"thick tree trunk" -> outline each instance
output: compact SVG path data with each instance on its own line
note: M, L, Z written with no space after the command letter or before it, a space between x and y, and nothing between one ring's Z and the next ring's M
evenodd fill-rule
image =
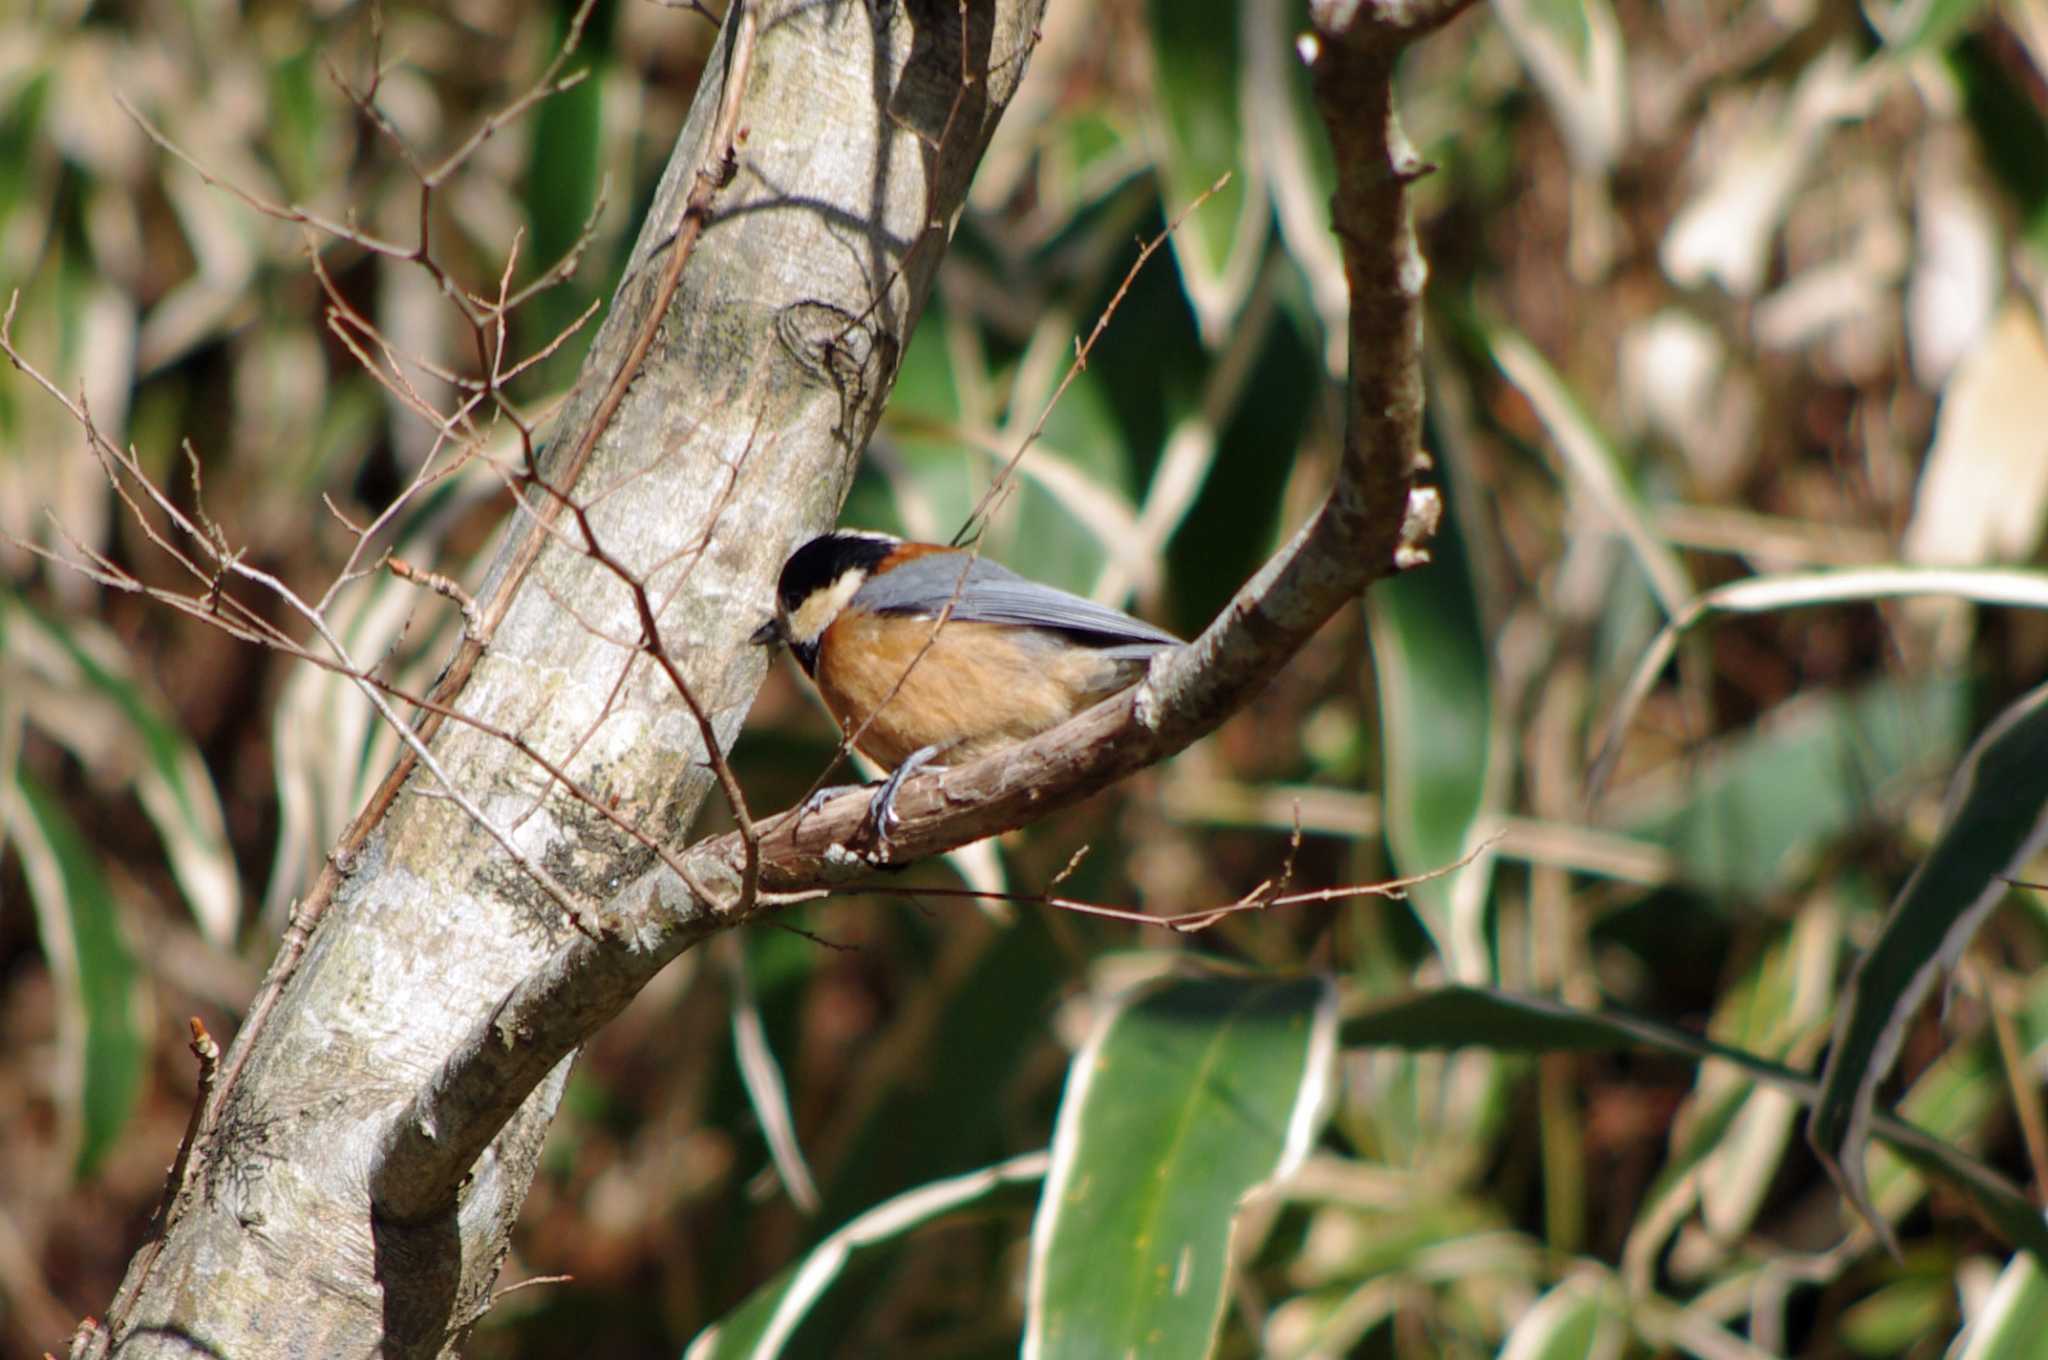
M438 773L410 759L338 849L227 1058L182 1184L132 1266L96 1348L129 1355L441 1354L483 1311L567 1073L564 1059L477 1160L452 1206L403 1220L373 1210L371 1177L420 1084L574 931L558 899L448 795L458 789L531 864L587 909L649 864L650 852L484 727L515 734L664 844L677 844L711 784L694 721L669 680L633 643L643 635L632 592L586 549L577 515L533 489L482 592L487 639L456 658L440 699L471 720L422 723ZM743 641L769 605L763 586L795 539L832 521L916 319L974 166L1022 73L1042 0L973 0L965 21L953 0L858 4L781 0L757 6L750 43L730 17L627 274L540 470L584 509L600 549L648 587L667 649L724 744L738 731L765 659ZM688 251L679 287L629 385L617 383L677 250ZM732 159L714 142L729 85L739 98Z

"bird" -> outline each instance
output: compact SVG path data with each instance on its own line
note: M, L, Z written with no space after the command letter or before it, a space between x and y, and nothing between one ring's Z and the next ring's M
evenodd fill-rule
M750 636L755 645L787 647L851 743L892 773L871 802L867 825L876 842L886 849L896 791L917 770L963 764L1042 733L1142 679L1154 655L1184 644L1178 636L1121 612L1022 576L970 551L863 530L839 529L812 538L789 555L779 574L774 615ZM835 787L814 795L806 809L843 790Z

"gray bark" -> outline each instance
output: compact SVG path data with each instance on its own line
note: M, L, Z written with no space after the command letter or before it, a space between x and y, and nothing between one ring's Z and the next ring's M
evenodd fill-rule
M776 3L760 5L752 60L733 65L730 19L613 307L539 468L586 510L600 549L649 586L667 648L724 745L737 733L766 661L744 638L769 607L764 587L792 543L832 522L922 305L973 168L1022 73L1042 0L976 0L964 36L954 2ZM265 989L230 1049L193 1146L189 1170L133 1264L94 1348L126 1355L439 1355L483 1312L574 1053L555 1058L507 1122L439 1188L390 1154L399 1126L432 1142L439 1132L405 1118L448 1057L490 1024L503 999L578 936L558 899L448 796L439 776L409 759L344 840L299 912ZM490 731L513 732L664 845L678 844L711 785L696 723L668 680L635 643L643 633L632 592L588 551L574 516L535 489L481 591L487 637L457 657L437 698L470 719L422 722L436 764L530 863L579 904L596 905L645 871L652 853ZM608 417L602 411L678 241L685 200L702 184L711 206L650 351ZM726 79L741 81L736 152L725 175L713 135Z

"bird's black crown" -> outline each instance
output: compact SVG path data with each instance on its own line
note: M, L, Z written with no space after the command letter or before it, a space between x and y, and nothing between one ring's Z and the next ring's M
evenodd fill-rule
M778 581L778 596L784 612L793 612L815 592L830 586L849 570L873 571L901 542L888 536L849 531L835 531L814 538L795 551L785 563Z

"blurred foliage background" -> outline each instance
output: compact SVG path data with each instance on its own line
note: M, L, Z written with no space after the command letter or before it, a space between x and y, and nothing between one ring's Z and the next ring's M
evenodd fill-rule
M1856 959L1943 830L1942 798L1972 736L2048 673L2042 533L2048 493L2048 4L1516 0L1481 8L1411 53L1402 78L1407 129L1438 170L1418 190L1430 278L1430 450L1451 510L1432 567L1379 587L1209 741L1084 807L905 881L1040 890L1088 846L1062 893L1166 914L1226 902L1291 867L1294 888L1357 883L1480 857L1408 897L1277 908L1186 937L1025 906L995 914L953 898L835 900L680 961L584 1054L505 1278L564 1275L508 1295L469 1346L476 1355L670 1355L834 1228L899 1192L1044 1146L1090 1003L1116 978L1192 953L1274 975L1327 970L1350 1013L1453 982L1628 1012L1816 1072ZM993 558L1193 634L1318 499L1339 437L1345 283L1327 224L1328 158L1293 51L1299 7L1217 0L1052 0L1029 78L989 154L844 520L944 541L1034 424L1140 249L1226 169L1233 175L1141 272L1029 452L983 543ZM430 401L477 361L471 339L426 271L263 217L165 152L116 95L218 180L410 243L422 223L418 176L343 90L377 81L376 108L422 162L443 156L532 83L564 40L566 7L481 0L439 6L51 0L0 18L0 287L16 290L13 342L169 489L306 596L327 590L351 542L436 452L433 434L339 341L308 248ZM35 557L91 550L151 581L167 572L60 407L13 371L0 381L0 1154L0 1350L37 1354L110 1298L184 1129L195 1081L184 1016L228 1039L300 889L395 747L350 688ZM1874 1151L1869 1194L1901 1248L1887 1255L1802 1138L1799 1100L1678 1049L1553 1042L1481 1020L1469 1049L1430 1055L1428 1028L1351 1027L1329 1129L1240 1242L1224 1355L1846 1357L2029 1354L2014 1308L2048 1309L2042 1278L1970 1196ZM492 136L429 201L434 258L468 290L532 278L583 242L575 277L522 311L513 349L537 350L611 287L714 36L703 18L642 0L605 0L571 61L589 76ZM2040 1197L2048 1005L2043 894L2018 885L1988 914L1934 1006L1905 1009L1884 1101ZM810 1353L974 1356L1015 1350L1030 1196L908 1237L827 1300L800 1339ZM410 686L429 681L460 625L444 601L380 574L336 595L333 625ZM755 807L783 806L811 785L834 733L791 671L775 669L735 759ZM507 503L498 479L478 468L411 501L381 541L413 562L474 582ZM1702 592L1759 579L1762 604L1691 631L1638 710L1623 703L1660 626ZM1892 599L1877 569L1956 567L1962 599ZM520 399L542 412L575 374L576 340L521 380ZM1827 571L1822 603L1792 609L1768 584ZM1596 788L1588 765L1623 713L1613 776Z

